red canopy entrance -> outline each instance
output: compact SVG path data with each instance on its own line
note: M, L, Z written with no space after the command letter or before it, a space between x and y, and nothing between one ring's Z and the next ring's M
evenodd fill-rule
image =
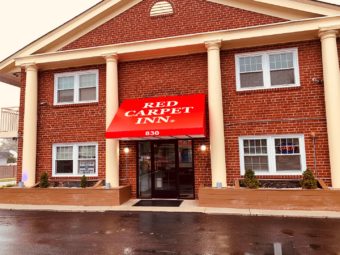
M125 100L121 105L106 133L106 138L111 138L129 140L160 139L182 138L194 138L205 137L205 94L195 94L197 95L175 96L127 100Z

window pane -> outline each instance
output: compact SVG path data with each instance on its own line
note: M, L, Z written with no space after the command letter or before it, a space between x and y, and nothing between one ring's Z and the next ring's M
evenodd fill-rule
M79 78L79 87L81 88L96 87L96 74L83 74L85 75L80 75Z
M263 77L263 73L261 72L253 72L251 73L241 73L240 76L240 84L241 88L246 88L259 87L264 86Z
M79 100L82 101L92 101L96 100L96 87L92 88L83 88L79 90Z
M73 102L74 98L74 90L62 90L58 91L58 101L59 103L68 102Z
M244 152L245 156L244 158L245 166L245 170L252 169L250 170L257 171L269 171L268 159L267 152L267 143L266 139L245 139L247 140L243 140Z
M57 147L57 152L56 159L59 160L72 160L73 158L73 146L59 146L61 147Z
M293 57L293 53L291 52L289 53L284 53L272 54L269 56L270 62L270 69L272 70L289 69L294 68Z
M269 171L268 161L268 157L266 156L245 156L244 160L245 162L245 170L252 169L250 170L257 171Z
M178 155L179 161L178 178L178 182L179 196L182 198L194 198L194 186L193 182L194 176L193 162L192 153L192 140L178 140Z
M95 174L96 172L96 160L79 160L78 174L82 175L91 174Z
M79 153L78 158L79 158L78 165L78 174L82 175L91 174L95 174L96 172L96 146L92 145L88 146L79 146L79 150L78 148Z
M192 141L190 140L179 140L178 143L179 162L179 167L181 168L192 167Z
M241 73L248 72L255 72L262 71L262 56L251 56L249 57L240 57L239 60L240 71Z
M59 174L72 174L73 172L73 160L57 160L56 163L56 173Z
M272 71L270 72L271 80L271 85L275 86L276 85L282 85L295 84L295 78L294 69L288 69L284 70L280 70Z
M256 155L263 154L267 154L267 143L266 139L245 139L247 140L243 140L244 152L244 154L251 154Z
M276 139L275 140L275 150L276 154L280 155L295 154L299 154L300 152L299 143L299 139L297 138L292 139L290 138L278 138Z
M79 146L79 159L95 159L96 157L96 146Z
M69 76L67 77L58 77L58 90L65 90L74 89L74 78L73 76Z
M261 145L262 149L261 147L262 151L262 154L267 154L267 140L266 139L262 139L261 141Z
M302 170L301 168L301 164L300 155L280 155L276 156L276 165L277 171L281 171L296 170Z
M138 163L139 169L139 196L142 198L151 198L152 184L151 175L151 142L139 142L138 158L139 164Z

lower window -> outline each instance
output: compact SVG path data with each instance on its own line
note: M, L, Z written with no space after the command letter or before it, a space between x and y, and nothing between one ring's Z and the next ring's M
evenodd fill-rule
M98 145L95 143L82 143L80 144L57 144L53 145L53 176L84 176L82 175L91 176L98 176Z
M239 140L240 155L241 171L241 175L244 175L245 171L249 169L253 170L258 175L282 175L301 174L306 168L306 160L304 144L304 135L283 135L281 136L266 136L240 137Z

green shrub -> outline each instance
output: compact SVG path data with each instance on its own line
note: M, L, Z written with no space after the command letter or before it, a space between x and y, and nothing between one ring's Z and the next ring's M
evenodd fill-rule
M42 188L48 188L50 186L48 174L45 172L41 174L39 183L39 187Z
M81 188L86 188L88 185L88 181L86 176L84 174L81 178L80 185Z
M246 187L252 189L256 189L260 187L260 184L256 176L255 175L254 171L250 169L246 170L243 183Z
M305 189L316 189L317 187L317 181L314 176L313 172L311 170L307 169L303 174L303 178L300 182L302 188Z
M12 155L10 155L7 159L7 164L14 163L18 162L17 161L17 159Z

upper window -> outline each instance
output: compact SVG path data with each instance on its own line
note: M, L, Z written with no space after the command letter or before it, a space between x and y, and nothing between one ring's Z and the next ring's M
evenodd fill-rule
M298 59L297 48L292 49L288 49L272 51L260 52L235 55L236 61L236 74L237 90L239 91L282 87L299 86L300 82L299 76Z
M247 169L253 170L256 174L263 175L301 174L306 168L305 158L304 139L303 135L283 135L285 136L241 137L239 142L240 150L241 174L244 174Z
M97 148L97 144L91 144L57 144L53 146L53 176L80 176L84 175L89 176L97 176L97 167L98 163Z
M158 16L169 15L173 14L174 11L173 10L172 4L167 1L158 1L160 2L156 2L152 7L150 11L150 16L153 17Z
M86 71L67 73L55 74L55 85L54 104L70 104L79 103L98 102L98 70L90 70Z

